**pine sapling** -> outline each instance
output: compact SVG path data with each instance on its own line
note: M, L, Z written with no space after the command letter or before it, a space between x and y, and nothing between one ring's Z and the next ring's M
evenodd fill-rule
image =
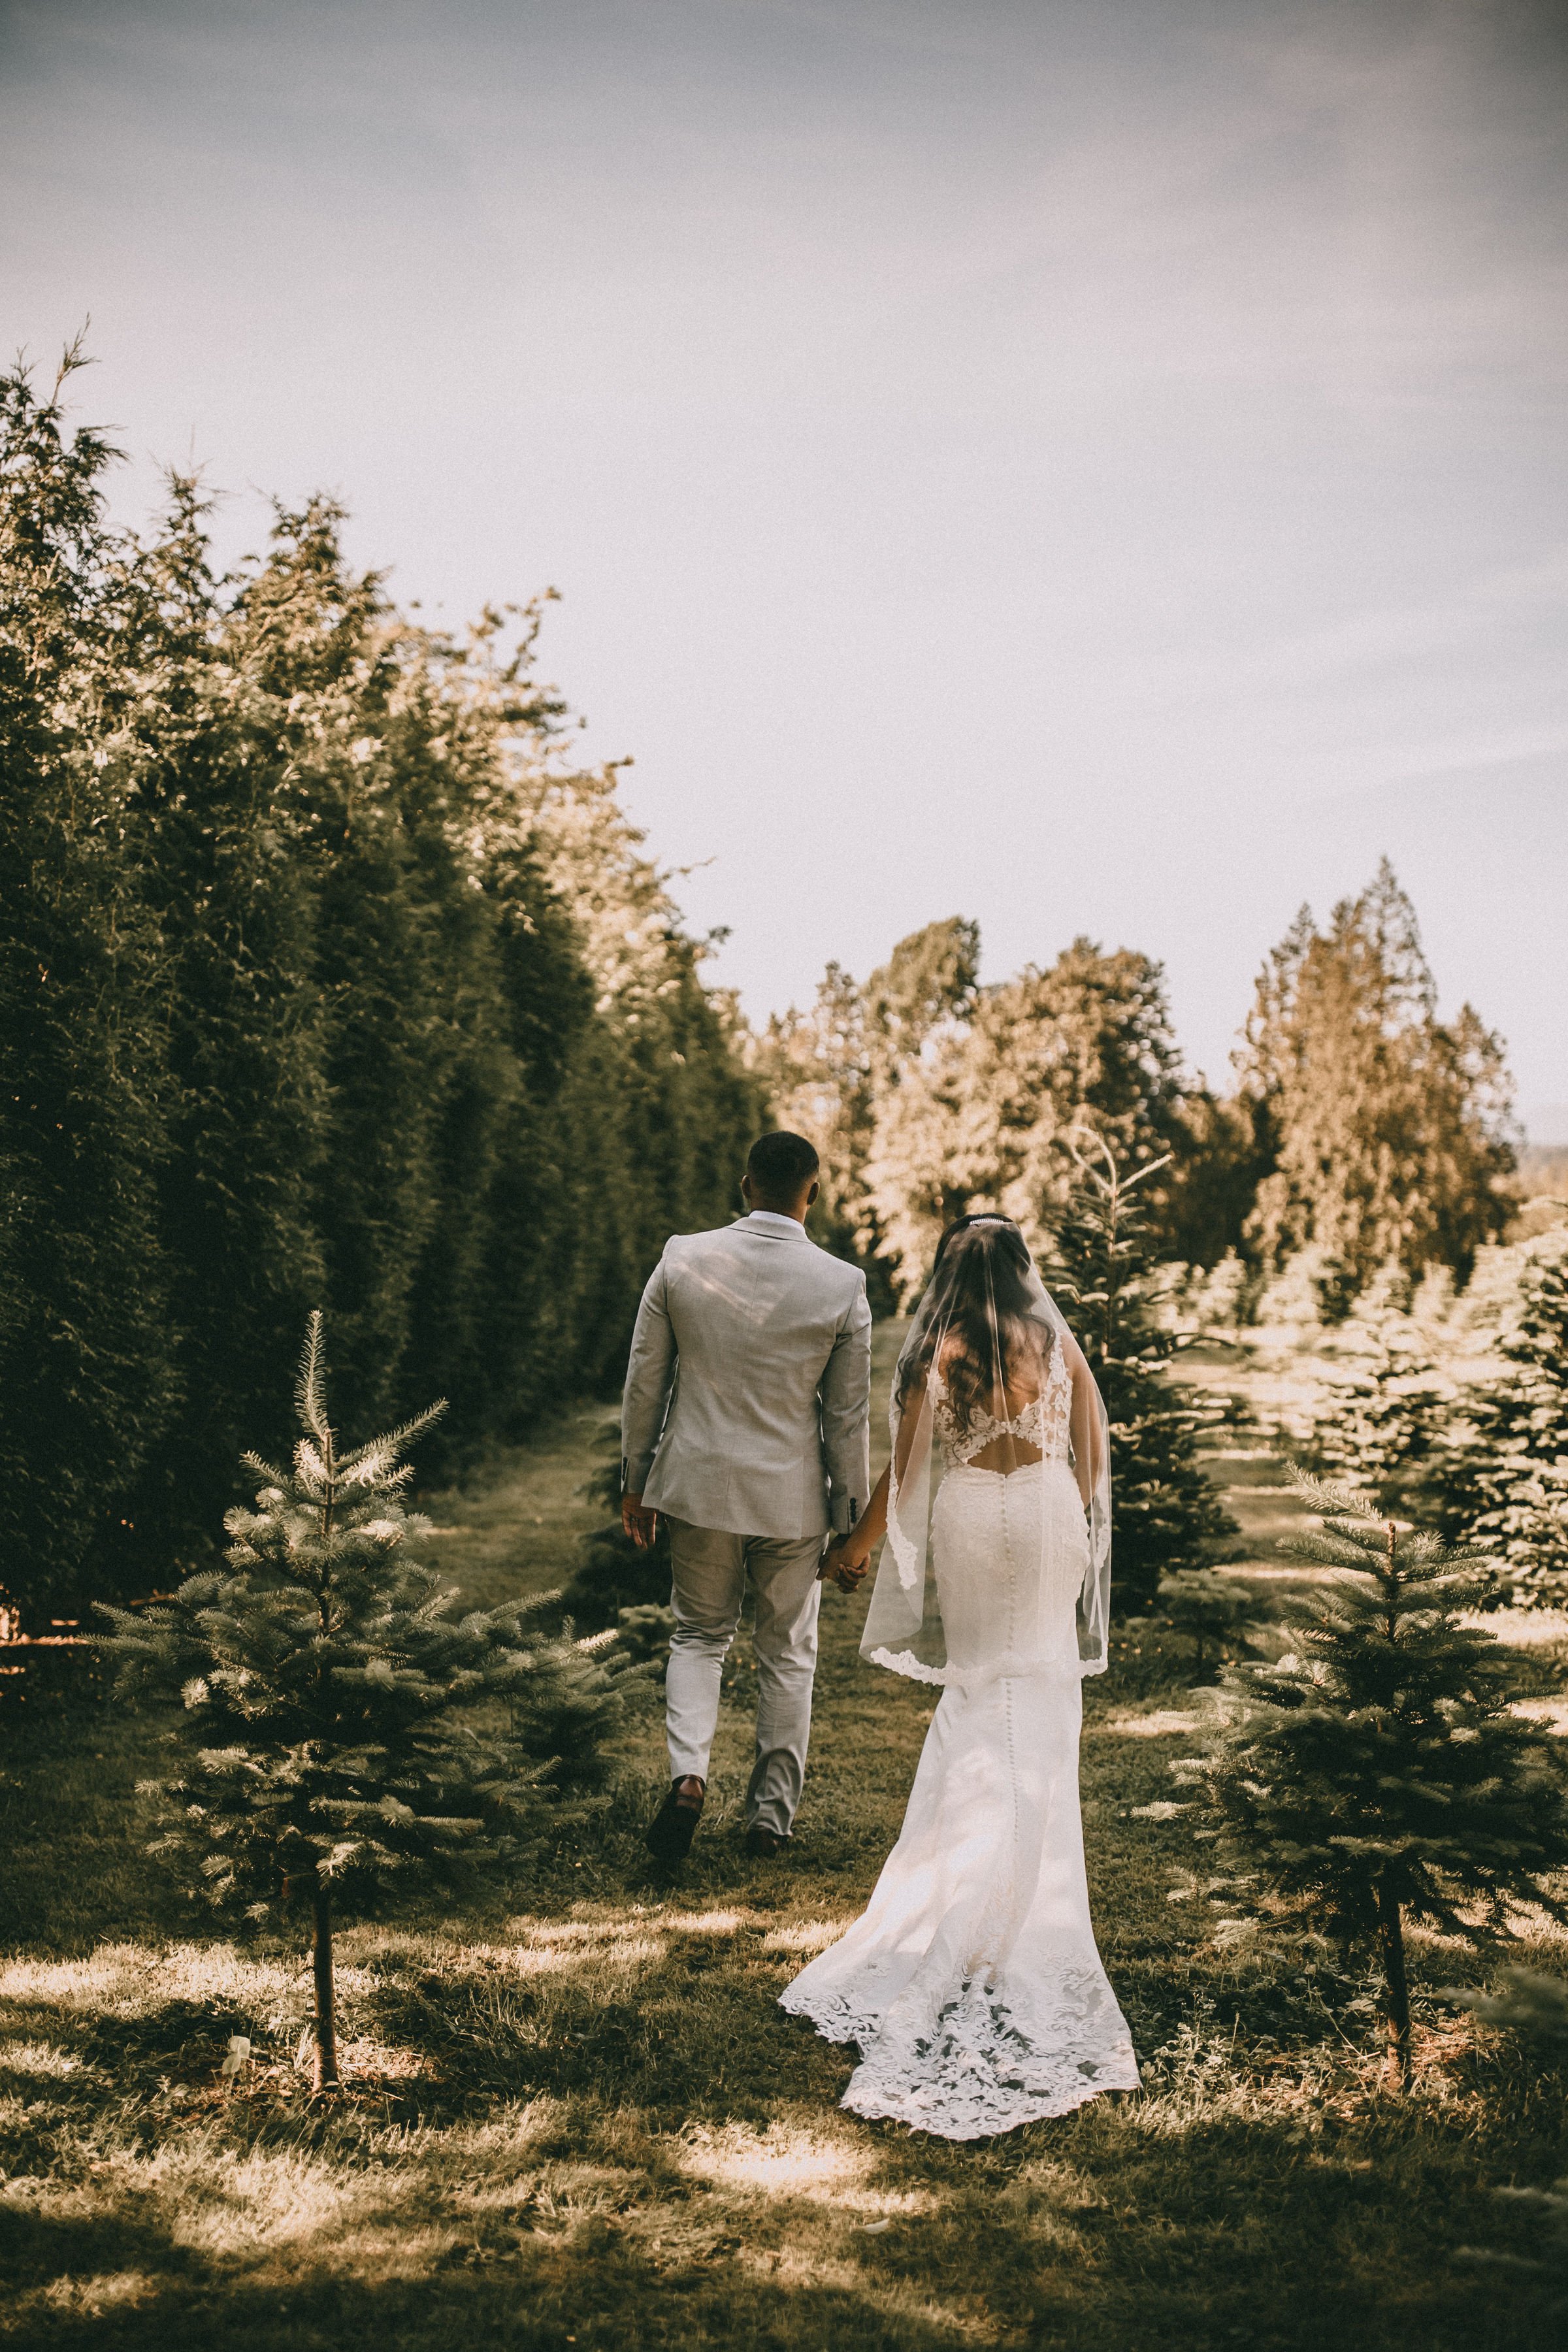
M1455 1438L1439 1460L1436 1480L1447 1517L1498 1559L1516 1605L1555 1605L1568 1593L1568 1232L1543 1234L1522 1254L1517 1302L1498 1344L1500 1373L1470 1388L1462 1401Z
M328 1418L323 1387L321 1317L310 1316L296 1394L302 1432L289 1470L244 1457L261 1483L254 1508L229 1511L226 1566L190 1576L171 1598L143 1611L104 1610L114 1628L104 1643L129 1680L179 1702L179 1772L153 1784L167 1824L155 1846L208 1903L260 1926L300 1902L310 1908L314 1983L314 2074L319 2090L339 2084L332 1931L342 1905L436 1873L447 1878L518 1864L607 1769L606 1743L623 1712L625 1675L599 1658L613 1634L581 1643L524 1623L552 1595L489 1611L461 1609L457 1592L407 1554L429 1525L403 1508L413 1468L401 1458L442 1407L345 1454Z
M1193 1667L1195 1679L1202 1682L1209 1666L1222 1654L1226 1642L1236 1639L1248 1623L1255 1623L1270 1612L1254 1586L1212 1570L1196 1570L1163 1579L1159 1588L1159 1601L1175 1630L1194 1642Z
M1104 1139L1095 1137L1093 1159L1071 1147L1079 1175L1066 1213L1055 1234L1049 1281L1067 1311L1104 1399L1110 1426L1112 1539L1116 1604L1123 1613L1152 1605L1163 1574L1205 1567L1216 1541L1237 1531L1200 1465L1198 1435L1218 1417L1189 1403L1169 1378L1169 1362L1178 1343L1156 1318L1156 1252L1142 1209L1142 1186L1169 1163L1162 1158L1127 1173Z
M1397 1267L1384 1269L1332 1334L1329 1357L1322 1366L1300 1447L1303 1466L1320 1477L1360 1491L1376 1509L1399 1512L1413 1507L1430 1466L1448 1403L1424 1335L1400 1303L1405 1279Z
M1279 1612L1294 1647L1276 1663L1237 1665L1226 1673L1221 1718L1207 1753L1175 1768L1196 1788L1225 1864L1246 1870L1288 1915L1376 1948L1384 1983L1390 2080L1408 2088L1414 2071L1405 1923L1417 1919L1473 1946L1494 1945L1512 1932L1510 1910L1526 1900L1563 1921L1568 1914L1551 1876L1568 1864L1568 1801L1563 1769L1540 1727L1510 1712L1516 1673L1492 1634L1463 1621L1494 1589L1485 1554L1446 1547L1438 1538L1372 1515L1364 1497L1296 1473L1299 1494L1323 1518L1321 1531L1287 1538L1280 1548L1330 1573Z

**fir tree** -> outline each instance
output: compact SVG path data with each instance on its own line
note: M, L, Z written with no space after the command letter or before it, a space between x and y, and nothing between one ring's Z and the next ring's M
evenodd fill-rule
M1561 1978L1525 1967L1503 1970L1500 1983L1493 1992L1462 1997L1463 2004L1487 2026L1512 2036L1540 2068L1561 2072L1568 2063L1568 1984ZM1552 2315L1560 2320L1568 2311L1568 2189L1567 2175L1545 2189L1510 2183L1493 2190L1498 2201L1527 2215L1531 2224L1531 2253L1510 2253L1488 2247L1462 2246L1455 2250L1456 2260L1502 2266L1532 2280L1557 2299Z
M1186 1149L1186 1102L1162 970L1151 958L1126 949L1107 954L1091 940L1079 938L1046 969L1029 968L994 987L972 986L978 938L961 938L973 927L942 924L900 944L884 974L870 982L883 1008L902 999L905 1012L882 1015L894 1051L875 1070L875 1123L865 1175L886 1254L899 1262L899 1285L907 1297L919 1292L942 1228L955 1215L989 1206L1013 1216L1036 1241L1061 1213L1070 1181L1063 1140L1085 1117L1125 1155L1145 1159ZM953 986L945 999L938 983L945 977Z
M1211 1570L1188 1570L1161 1580L1158 1600L1174 1629L1193 1641L1193 1665L1195 1680L1203 1681L1210 1665L1224 1654L1226 1642L1235 1639L1244 1627L1271 1613L1254 1587Z
M1413 1275L1434 1261L1467 1273L1479 1245L1500 1234L1510 1211L1504 1182L1512 1169L1510 1089L1501 1043L1467 1003L1450 1024L1437 1021L1436 983L1422 948L1415 911L1386 858L1365 891L1337 905L1321 934L1305 907L1261 973L1240 1059L1242 1089L1272 1169L1259 1187L1248 1234L1261 1261L1271 1269L1310 1244L1347 1301L1379 1266L1395 1258Z
M1214 1544L1236 1530L1208 1481L1198 1457L1198 1435L1214 1417L1183 1402L1168 1373L1177 1340L1155 1318L1154 1248L1139 1192L1167 1162L1152 1160L1128 1175L1107 1141L1099 1138L1099 1165L1073 1148L1078 1174L1066 1213L1056 1230L1048 1276L1101 1391L1110 1424L1113 1589L1121 1612L1150 1607L1164 1575L1206 1565Z
M819 1152L821 1191L807 1217L808 1230L820 1245L863 1265L876 1313L893 1312L895 1302L886 1263L876 1255L880 1231L867 1192L865 1171L873 1129L875 1075L885 1058L884 1043L861 985L836 961L828 963L811 1008L774 1015L752 1047L752 1067L765 1091L773 1120L780 1127L807 1136Z
M1395 1266L1374 1278L1329 1339L1299 1444L1302 1463L1313 1475L1359 1489L1381 1510L1400 1510L1420 1494L1435 1461L1450 1403L1425 1339L1402 1302L1405 1280Z
M179 1392L169 1439L123 1496L124 1536L116 1549L134 1583L168 1582L170 1562L211 1559L213 1532L232 1493L232 1464L244 1443L281 1444L288 1424L258 1409L284 1398L301 1320L324 1283L312 1194L325 1150L328 1097L322 1068L322 994L314 968L318 914L304 793L278 727L284 695L270 694L248 647L237 644L208 560L208 501L194 478L174 476L162 527L129 566L132 582L152 620L121 750L135 824L126 851L159 928L169 1071L168 1146L159 1170L161 1239Z
M157 1785L169 1826L155 1846L207 1901L260 1925L300 1901L311 1911L316 2087L338 2083L331 1937L337 1909L429 1871L450 1874L516 1864L605 1767L605 1742L624 1706L620 1680L597 1657L605 1637L583 1643L528 1628L529 1602L487 1612L460 1610L457 1593L405 1550L429 1528L402 1504L413 1468L400 1458L443 1409L439 1404L402 1428L344 1454L327 1416L321 1366L321 1318L310 1316L296 1394L302 1433L288 1471L246 1456L262 1484L254 1508L229 1511L227 1566L189 1576L172 1598L138 1613L106 1609L115 1629L105 1642L129 1678L181 1701L182 1769Z
M1568 1590L1568 1235L1559 1230L1531 1243L1520 1267L1518 1302L1497 1343L1501 1376L1468 1387L1433 1475L1446 1517L1498 1559L1520 1604L1556 1604Z
M1473 1945L1510 1933L1510 1907L1529 1899L1562 1921L1568 1912L1549 1880L1568 1863L1568 1807L1562 1770L1539 1728L1510 1711L1515 1673L1491 1636L1461 1622L1488 1596L1494 1580L1483 1554L1370 1515L1363 1496L1295 1474L1301 1497L1323 1516L1321 1531L1283 1540L1281 1549L1334 1575L1284 1604L1280 1615L1296 1646L1277 1663L1234 1666L1225 1676L1227 1707L1208 1755L1178 1768L1198 1786L1223 1857L1258 1881L1291 1915L1352 1942L1373 1943L1384 1979L1390 2075L1404 2088L1412 2081L1411 2017L1404 1925L1414 1918Z
M1206 1268L1200 1263L1191 1266L1176 1303L1182 1327L1196 1336L1235 1339L1243 1324L1248 1320L1253 1286L1249 1271L1235 1247L1227 1249L1213 1266Z
M339 1401L353 1426L384 1426L419 1403L426 1376L453 1397L464 1447L521 1434L552 1400L599 1391L619 1368L643 1280L668 1234L722 1220L761 1107L731 1001L702 982L704 953L617 803L615 769L579 775L560 760L566 707L533 673L542 608L486 615L464 643L414 625L342 554L340 511L326 499L279 516L269 549L216 577L199 487L174 477L167 515L147 541L107 523L102 489L114 453L17 373L0 376L0 1351L7 1404L0 1436L0 1528L22 1606L168 1580L172 1567L209 1560L241 1435L268 1453L286 1444L285 1381L300 1318L317 1297L332 1311Z
M1163 1238L1206 1260L1238 1239L1256 1181L1251 1123L1184 1079L1160 966L1147 956L1078 939L1046 969L1030 968L994 986L979 986L980 936L973 921L953 916L905 937L862 986L836 964L828 968L813 1008L774 1018L751 1056L779 1122L811 1137L823 1159L823 1197L812 1218L814 1236L864 1264L876 1304L918 1294L940 1231L953 1216L987 1205L1015 1216L1035 1240L1060 1210L1067 1188L1060 1138L1086 1110L1123 1152L1173 1151L1173 1174L1154 1207Z
M0 378L0 1529L8 1579L26 1605L67 1597L122 1503L127 1486L164 1439L176 1390L167 1271L160 1244L157 1187L167 1148L166 972L134 856L122 751L132 677L148 652L138 600L126 593L126 541L104 521L103 479L114 455L97 433L68 430L62 394L83 358L72 348L51 391L40 396L22 367Z

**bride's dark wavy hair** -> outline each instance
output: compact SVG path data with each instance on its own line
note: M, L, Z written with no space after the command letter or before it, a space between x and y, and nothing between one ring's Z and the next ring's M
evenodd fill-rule
M1029 1285L1032 1262L1022 1233L1014 1221L984 1212L960 1217L945 1229L939 1243L924 1307L928 1309L922 1339L902 1367L898 1401L900 1411L915 1390L924 1386L938 1348L948 1349L942 1375L961 1425L967 1428L977 1412L992 1410L998 1393L1008 1386L1008 1372L1023 1357L1032 1368L1043 1367L1053 1336L1036 1318Z

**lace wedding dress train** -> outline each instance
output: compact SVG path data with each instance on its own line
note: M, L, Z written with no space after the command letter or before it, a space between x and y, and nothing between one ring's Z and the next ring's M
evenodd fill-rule
M863 1916L786 1988L781 2004L834 2041L858 2044L860 2059L842 2105L867 2117L889 2117L957 2141L983 2137L1069 2111L1102 2091L1138 2087L1131 2040L1096 1949L1088 1899L1078 1778L1081 1698L1074 1615L1088 1542L1083 1507L1067 1457L1066 1400L1048 1391L1012 1424L984 1422L963 1439L938 1404L938 1428L950 1463L932 1520L948 1663L929 1678L944 1685L925 1741L901 1832ZM964 1457L1006 1429L1046 1454L1045 1460L1007 1474L972 1467Z

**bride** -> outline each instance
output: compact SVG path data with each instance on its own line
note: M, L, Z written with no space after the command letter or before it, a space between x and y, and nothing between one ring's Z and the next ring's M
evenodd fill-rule
M897 1368L891 1402L892 1459L859 1525L830 1552L826 1570L852 1591L885 1528L887 1538L862 1640L861 1655L889 1670L941 1687L900 1835L863 1916L786 1988L781 2004L861 2055L842 2105L867 2117L889 2117L956 2141L983 2137L1069 2111L1102 2091L1138 2086L1132 2043L1096 1948L1088 1903L1078 1781L1082 1676L1106 1667L1110 1538L1108 1442L1105 1412L1084 1357L1039 1278L1019 1227L1005 1217L977 1214L950 1225Z

